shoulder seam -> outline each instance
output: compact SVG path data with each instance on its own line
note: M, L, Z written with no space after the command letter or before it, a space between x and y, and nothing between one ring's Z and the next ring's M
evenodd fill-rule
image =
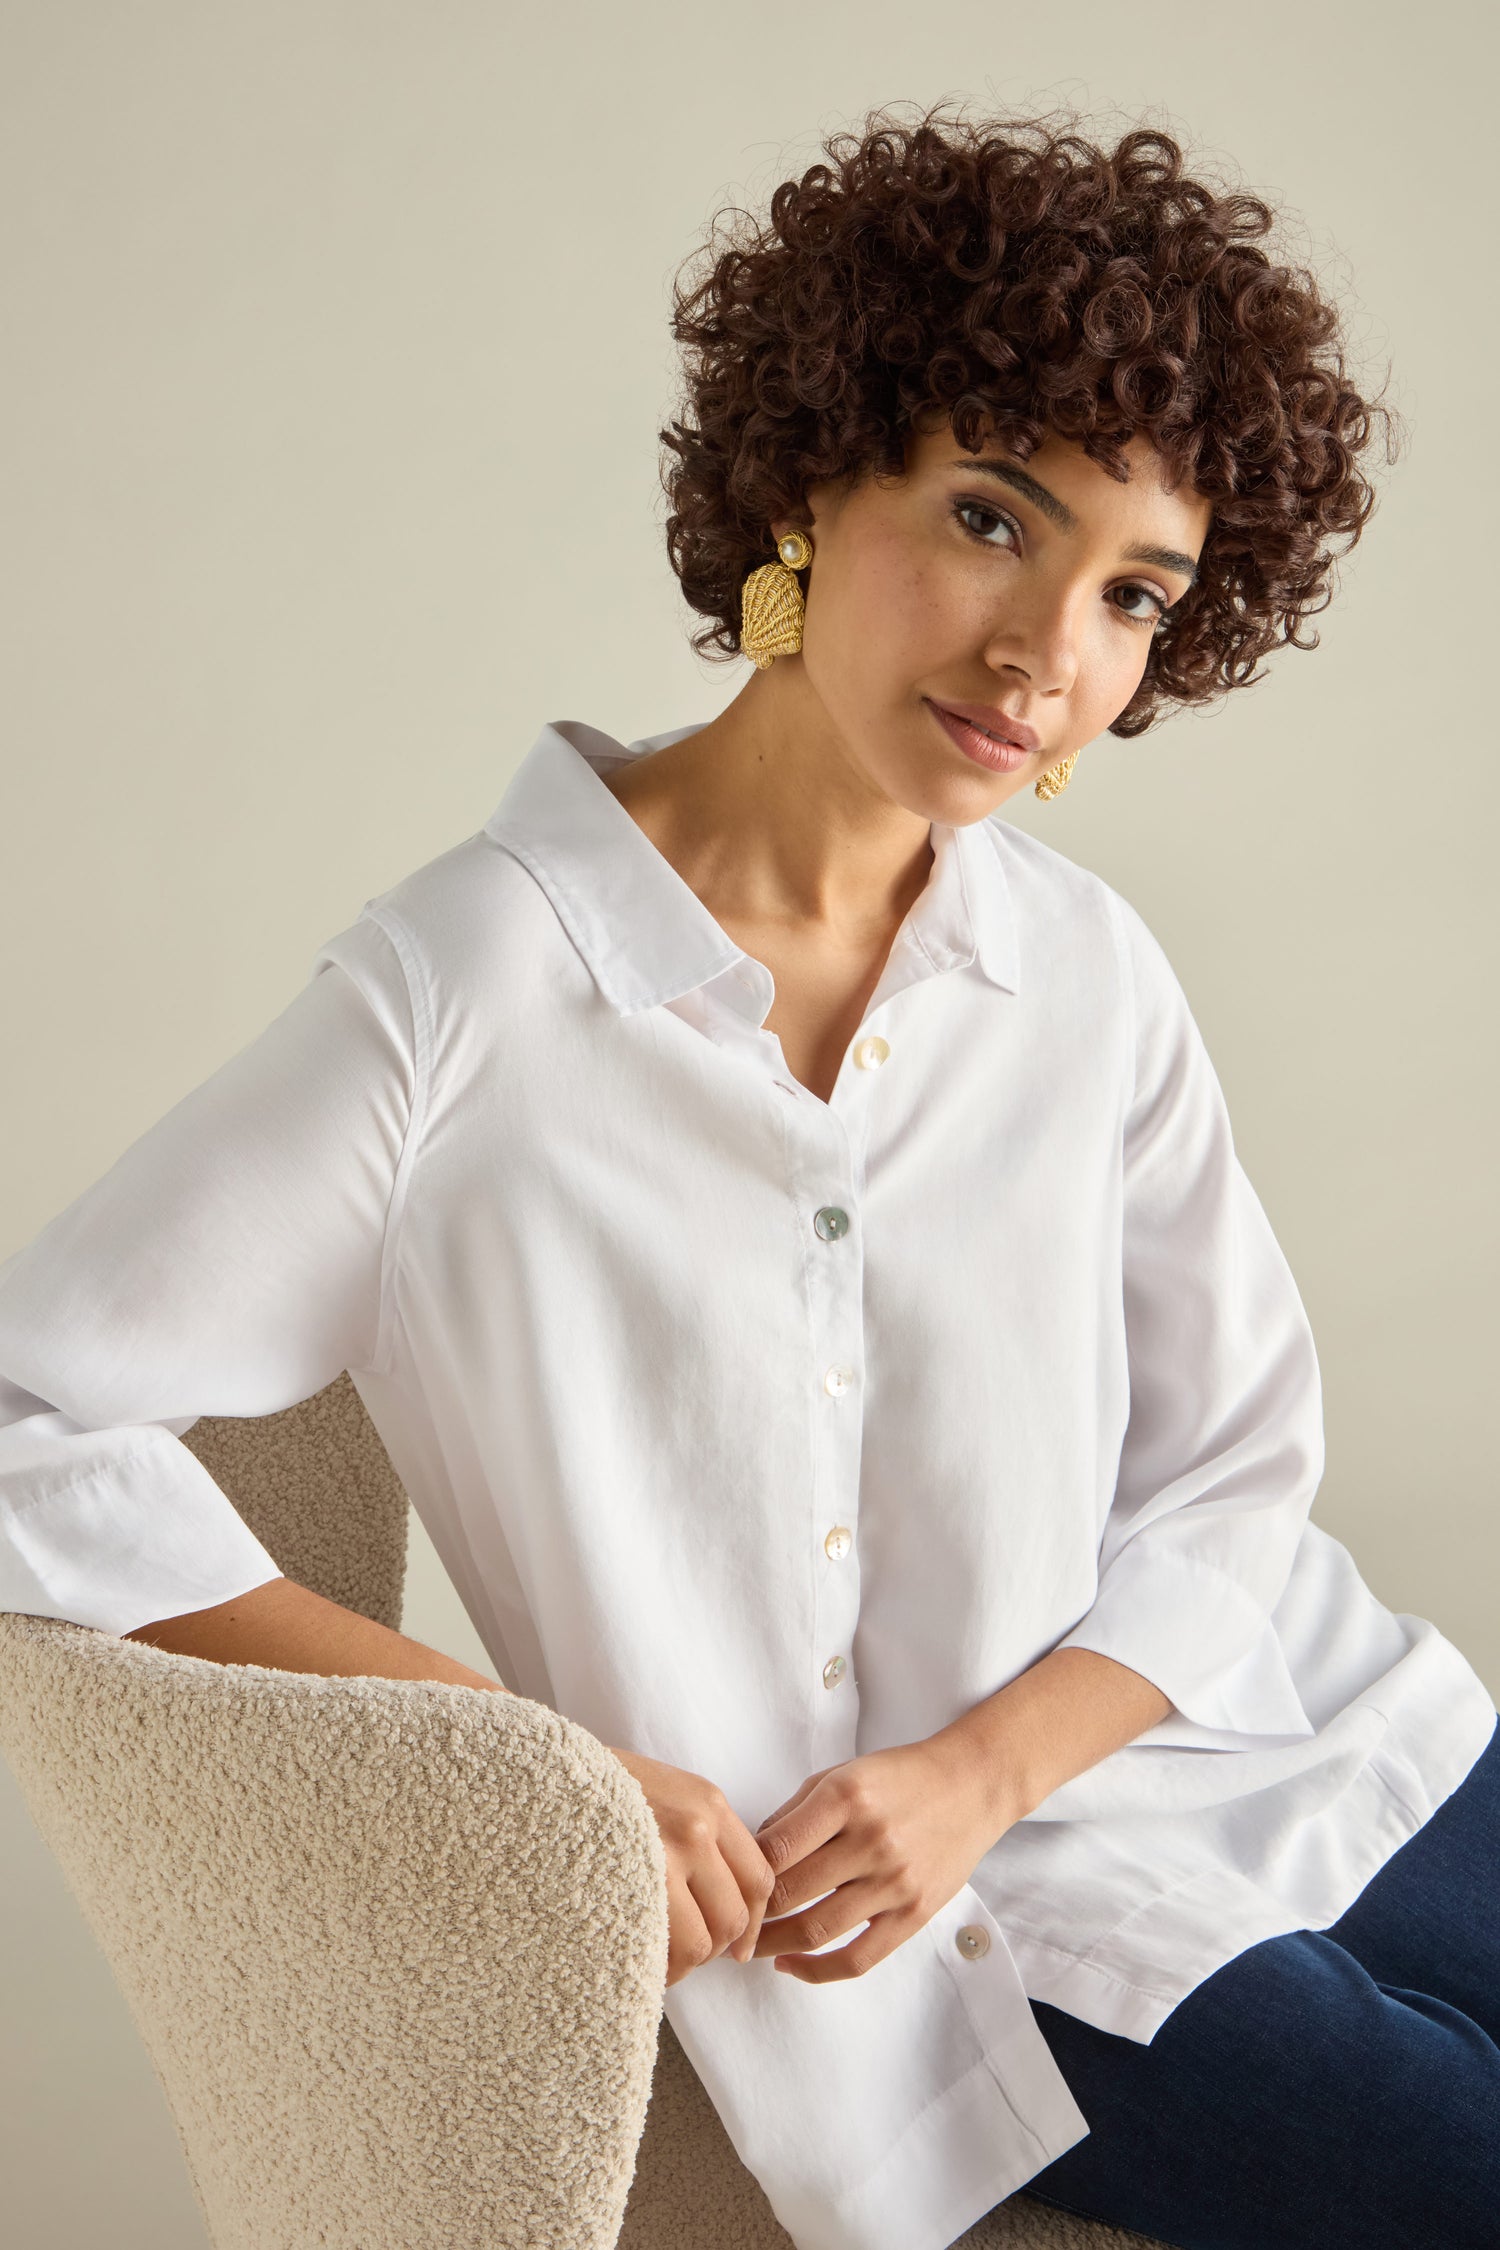
M413 1044L413 1085L412 1100L387 1212L381 1262L379 1319L371 1372L389 1374L396 1321L396 1294L403 1226L411 1178L422 1142L430 1101L435 1029L429 987L412 934L390 906L367 901L361 914L382 931L395 954L403 976L412 1022Z

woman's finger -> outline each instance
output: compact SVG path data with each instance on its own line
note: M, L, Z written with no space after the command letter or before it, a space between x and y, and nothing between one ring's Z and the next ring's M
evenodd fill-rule
M825 1894L794 1912L765 1919L755 1951L760 1956L806 1953L854 1930L871 1915L891 1904L889 1884L867 1876L848 1880L837 1886L823 1885Z
M757 1832L756 1841L779 1879L808 1863L844 1829L850 1813L849 1799L834 1770L830 1774L816 1777L805 1795L788 1810L768 1818ZM834 1875L826 1875L818 1887L824 1891L846 1874L862 1872L843 1864Z
M745 1932L749 1911L736 1876L716 1846L712 1853L696 1860L687 1871L686 1882L701 1915L712 1946L711 1959L728 1950Z
M867 1849L846 1831L841 1831L832 1839L792 1865L777 1878L765 1908L765 1920L786 1919L844 1885L877 1880Z
M818 1955L780 1954L774 1965L781 1972L798 1976L804 1982L817 1984L844 1980L867 1973L923 1926L929 1915L917 1909L894 1909L869 1913L867 1927L846 1945Z
M728 1948L741 1963L752 1957L775 1881L774 1873L755 1839L748 1830L743 1828L720 1839L720 1849L749 1913L749 1921L742 1935Z
M668 1879L669 1911L669 1939L666 1984L671 1987L709 1956L711 1935L687 1879L674 1869L669 1860Z

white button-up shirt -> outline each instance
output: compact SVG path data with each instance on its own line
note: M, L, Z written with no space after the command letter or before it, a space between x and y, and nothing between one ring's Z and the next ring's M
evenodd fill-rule
M599 778L694 728L624 745L576 721L545 726L486 825L370 901L268 1028L170 1111L0 1272L0 1605L120 1632L239 1594L277 1569L180 1437L197 1417L274 1414L349 1371L503 1681L601 1736L713 1779L752 1830L814 1770L937 1731L1061 1644L1101 1650L1158 1683L1174 1707L1158 1725L1061 1787L998 1840L948 1905L864 1977L815 1986L721 1955L668 1989L664 2007L731 2138L800 2250L939 2250L1089 2130L1028 2006L1028 1994L1140 2042L1217 1966L1268 1934L1330 1923L1468 1772L1496 1725L1489 1693L1432 1624L1377 1603L1344 1547L1308 1518L1324 1462L1318 1363L1300 1295L1235 1151L1220 1087L1179 983L1141 916L1101 879L1000 817L931 829L935 856L825 1103L794 1079L767 1019L773 980L720 926Z

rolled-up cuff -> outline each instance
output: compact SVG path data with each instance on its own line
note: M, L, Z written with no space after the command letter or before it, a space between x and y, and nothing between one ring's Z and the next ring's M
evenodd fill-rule
M1317 1732L1302 1704L1272 1621L1244 1588L1213 1565L1194 1562L1178 1554L1152 1554L1148 1546L1126 1546L1106 1571L1091 1609L1057 1645L1088 1648L1117 1660L1152 1680L1170 1700L1175 1709L1137 1739L1149 1743L1206 1745L1205 1735L1304 1740Z
M218 1604L283 1574L197 1458L162 1426L139 1430L138 1442L51 1491L36 1492L0 1510L0 1610L51 1617L123 1635L146 1623Z

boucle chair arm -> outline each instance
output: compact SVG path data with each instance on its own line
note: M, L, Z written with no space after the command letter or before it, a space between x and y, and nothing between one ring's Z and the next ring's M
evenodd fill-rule
M56 1620L0 1613L0 1746L124 1993L170 2103L215 2250L598 2250L616 2242L650 2092L667 1965L665 1853L643 1791L609 1750L580 1726L524 1698L434 1682L322 1676L205 1662Z

